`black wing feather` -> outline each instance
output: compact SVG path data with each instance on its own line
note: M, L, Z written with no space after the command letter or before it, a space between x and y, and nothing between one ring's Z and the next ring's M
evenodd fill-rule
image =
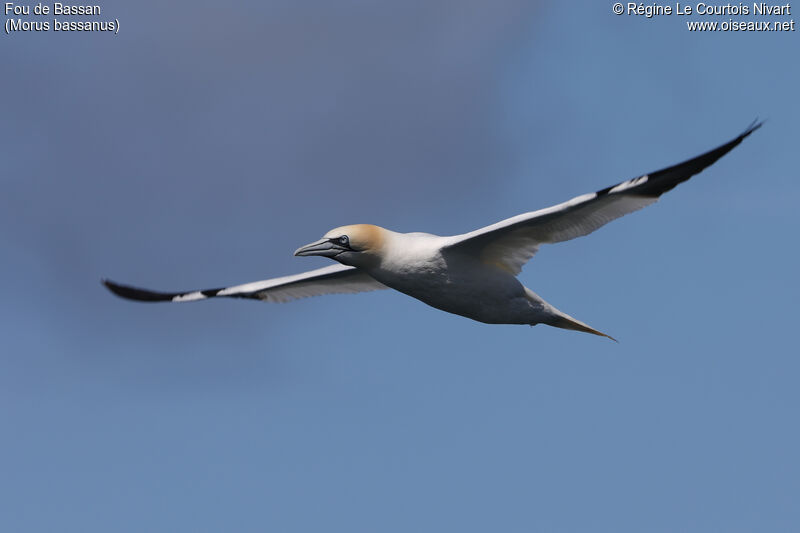
M644 183L625 190L623 194L652 197L656 198L674 188L681 183L686 181L714 163L737 146L747 137L764 124L756 120L739 136L725 144L687 161L648 174L648 180ZM616 187L627 182L622 182L596 192L598 197L607 194Z

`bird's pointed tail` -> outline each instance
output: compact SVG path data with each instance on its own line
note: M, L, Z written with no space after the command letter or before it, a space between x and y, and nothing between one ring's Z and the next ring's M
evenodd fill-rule
M543 299L529 288L525 287L526 297L543 312L544 317L539 319L536 323L543 323L555 327L583 332L608 338L616 342L620 342L609 335L599 331L557 309Z
M550 321L546 322L548 325L564 329L579 331L592 334L594 335L606 337L616 342L619 342L617 340L609 335L592 328L586 324L571 317L563 313L559 312L560 316L555 317Z

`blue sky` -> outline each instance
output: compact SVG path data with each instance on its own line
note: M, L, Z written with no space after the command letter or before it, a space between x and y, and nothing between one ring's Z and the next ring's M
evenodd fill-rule
M615 16L609 2L546 3L508 0L499 2L264 2L102 3L103 17L120 19L119 35L46 33L2 35L3 108L0 234L4 288L0 316L4 345L0 359L0 528L6 531L704 531L794 530L800 522L800 478L796 339L798 192L796 161L800 131L798 33L687 32L685 18ZM163 289L195 289L276 277L325 265L321 258L294 258L291 251L341 224L372 222L400 231L461 233L681 161L737 136L757 116L767 125L701 175L664 196L657 205L611 224L587 238L543 248L521 274L522 281L560 309L619 339L621 343L547 327L489 326L446 314L392 291L313 298L282 305L230 300L181 305L143 305L116 299L98 285L101 277Z

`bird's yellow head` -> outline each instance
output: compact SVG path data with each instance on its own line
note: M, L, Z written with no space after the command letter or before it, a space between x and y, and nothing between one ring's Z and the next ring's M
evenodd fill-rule
M323 238L300 248L294 252L294 256L305 256L318 255L332 258L344 264L356 266L362 266L376 259L380 254L383 247L386 235L386 230L378 226L367 224L356 224L336 228L326 233Z

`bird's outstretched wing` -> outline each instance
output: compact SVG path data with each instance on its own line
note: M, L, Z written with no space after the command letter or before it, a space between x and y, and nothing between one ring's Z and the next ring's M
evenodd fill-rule
M697 157L667 168L631 179L593 193L586 194L554 206L516 216L466 234L455 236L443 251L460 252L478 255L486 262L497 265L515 274L519 273L524 265L537 251L540 244L561 242L589 234L611 221L654 203L662 195L714 163L763 124L755 121L741 134L729 142Z
M194 301L217 297L249 298L272 302L284 302L298 298L337 293L355 293L388 288L359 269L344 265L336 264L330 266L299 274L244 284L225 288L169 293L152 291L118 284L109 280L102 281L107 288L117 295L127 299L150 302L166 301L179 302Z

